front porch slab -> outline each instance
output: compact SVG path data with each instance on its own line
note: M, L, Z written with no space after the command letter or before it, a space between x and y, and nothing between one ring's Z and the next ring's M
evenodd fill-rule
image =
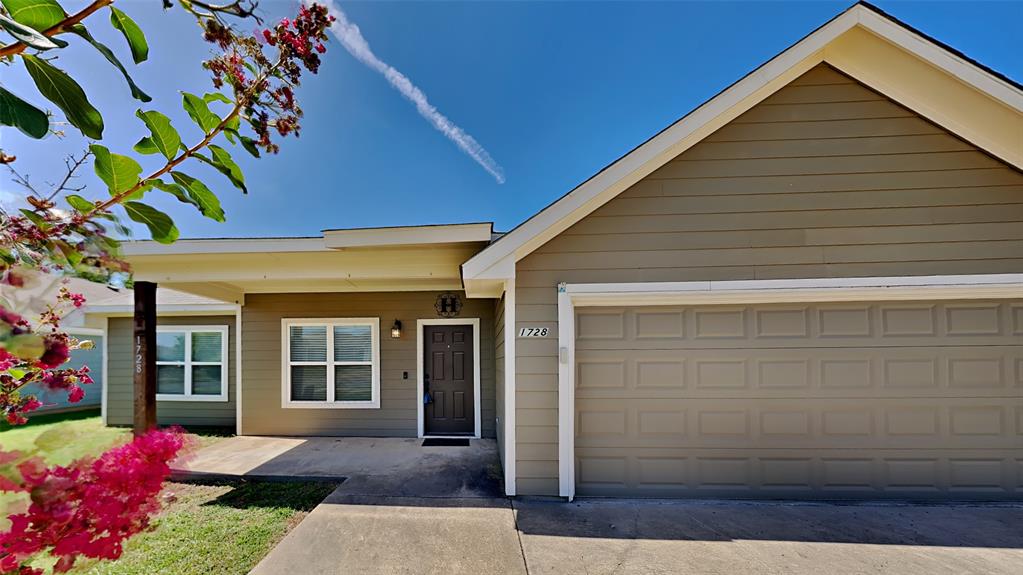
M191 458L174 464L174 473L177 478L232 476L259 479L346 479L335 496L442 497L469 498L503 496L500 462L495 441L490 439L471 440L469 447L422 447L422 439L400 438L311 437L305 438L240 436L224 440L201 450Z

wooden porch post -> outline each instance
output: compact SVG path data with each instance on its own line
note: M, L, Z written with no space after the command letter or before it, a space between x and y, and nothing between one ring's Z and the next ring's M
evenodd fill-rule
M134 335L133 339L134 357L133 373L134 399L133 433L139 435L156 427L156 291L157 287L156 283L138 281L134 285Z

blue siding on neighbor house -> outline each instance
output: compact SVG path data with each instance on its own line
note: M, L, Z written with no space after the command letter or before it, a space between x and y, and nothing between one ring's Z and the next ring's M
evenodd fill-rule
M102 396L103 360L103 336L95 335L79 337L93 342L93 348L74 350L69 361L62 367L76 369L85 365L89 367L91 377L96 381L92 384L82 386L85 391L85 397L77 403L70 403L67 398L67 393L62 391L47 391L34 384L25 387L21 393L35 395L44 405L38 411L43 412L70 409L79 409L87 407L100 407Z

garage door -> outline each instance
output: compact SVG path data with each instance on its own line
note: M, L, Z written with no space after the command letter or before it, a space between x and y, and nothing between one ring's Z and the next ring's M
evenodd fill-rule
M576 308L576 494L625 496L876 497L1006 498L1023 496L1023 301L911 302L683 307Z

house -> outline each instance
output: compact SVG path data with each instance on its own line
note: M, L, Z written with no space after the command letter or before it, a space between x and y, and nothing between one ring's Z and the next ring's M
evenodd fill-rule
M159 304L159 410L161 422L232 423L241 435L496 436L509 495L574 495L838 498L1020 498L1023 482L1023 87L867 4L859 3L844 12L604 169L508 233L496 235L488 223L325 231L318 237L185 240L166 246L140 241L127 247L137 278L203 298L190 303ZM109 319L110 373L105 414L109 424L128 424L130 320Z
M67 391L51 391L36 383L28 384L19 391L24 395L35 395L43 405L33 413L39 414L74 411L100 408L104 376L105 326L100 318L87 313L85 309L70 309L58 308L63 315L61 325L63 331L81 342L89 341L91 345L82 345L72 350L68 362L62 367L77 368L87 365L94 383L82 386L85 394L79 402L69 402ZM84 295L87 302L102 301L116 296L116 291L106 286L78 278L68 278L21 269L18 274L25 283L19 287L0 285L0 298L7 307L36 325L41 313L56 303L59 290L65 286L72 292Z

